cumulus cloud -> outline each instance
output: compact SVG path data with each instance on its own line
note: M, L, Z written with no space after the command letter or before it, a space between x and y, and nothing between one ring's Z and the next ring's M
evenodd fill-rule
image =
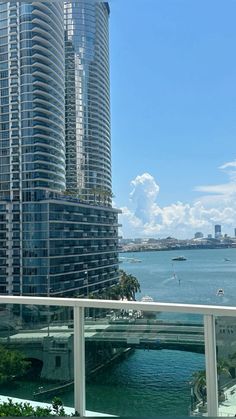
M236 161L223 164L220 169L226 171L230 179L228 183L217 185L198 186L194 190L206 193L195 202L189 203L177 202L164 207L160 207L157 202L160 186L152 175L148 173L141 174L131 181L130 206L122 209L121 223L123 224L123 230L125 237L161 237L169 235L180 237L192 237L194 232L199 229L206 234L212 231L214 223L221 223L231 229L236 226L236 182L231 181L234 174L236 180Z
M132 190L130 194L130 198L131 202L135 205L135 216L140 219L145 223L150 223L154 215L153 210L155 207L155 203L157 196L159 192L159 186L156 182L154 178L149 173L145 173L138 176L133 180L131 182Z

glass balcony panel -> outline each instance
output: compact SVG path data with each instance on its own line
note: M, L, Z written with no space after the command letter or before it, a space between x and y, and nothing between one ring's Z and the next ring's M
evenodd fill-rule
M89 309L86 315L85 323L86 395L86 410L121 416L143 416L147 417L167 415L187 415L192 414L201 416L206 410L206 400L203 401L202 406L198 406L202 401L200 395L198 400L195 390L197 379L205 368L203 321L202 316L165 313L142 312L131 310L109 310Z
M0 307L0 356L6 358L8 367L6 371L0 373L0 395L13 399L18 398L26 401L41 402L51 404L52 400L55 396L60 397L64 405L70 400L70 406L74 406L73 387L74 366L73 357L73 317L71 308L56 306L52 307L32 305L2 305ZM18 359L17 364L17 368L7 357L14 357ZM71 393L69 399L67 393Z
M230 416L234 417L236 414L236 317L217 317L215 322L217 355L217 366L218 388L219 412L219 416Z

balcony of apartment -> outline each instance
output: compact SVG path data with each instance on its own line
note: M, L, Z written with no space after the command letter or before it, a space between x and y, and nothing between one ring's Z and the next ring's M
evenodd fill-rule
M171 413L171 400L168 401L165 395L168 385L164 372L171 360L171 353L175 352L184 360L180 369L173 363L173 373L179 377L178 402L187 397L189 411L184 415L201 416L235 416L236 410L236 307L165 303L55 298L0 296L0 347L10 351L20 351L22 357L29 361L28 369L23 380L16 373L0 386L0 404L9 397L13 399L29 400L32 405L40 405L49 404L54 395L60 396L66 408L67 415L75 411L82 416L137 416L142 415L142 408L148 391L153 399L158 398L163 413L167 415ZM127 357L140 350L145 354L145 363L154 352L158 358L166 351L166 364L162 363L161 387L156 388L157 374L153 369L149 373L149 382L143 382L142 378L135 375L135 369L127 361ZM135 376L138 383L140 396L127 412L127 399L123 400L118 378L111 379L111 375L118 369L117 364L125 366L127 380L124 385L124 391L128 398L133 397ZM192 362L191 368L192 375L186 376L187 359L184 354L194 354L201 357L201 369ZM185 395L181 393L181 381L183 376L187 379ZM106 385L99 381L103 375L110 377ZM160 411L158 407L152 411L152 416L158 416ZM112 399L112 403L103 403L103 399ZM109 373L104 374L104 367L109 368ZM176 414L176 407L171 414Z

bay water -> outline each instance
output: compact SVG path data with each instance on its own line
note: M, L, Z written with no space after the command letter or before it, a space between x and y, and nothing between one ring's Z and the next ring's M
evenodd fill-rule
M169 350L153 351L136 350L132 356L97 375L93 384L89 384L87 391L87 398L88 408L109 413L126 416L147 416L170 415L189 415L190 402L190 383L194 372L205 368L205 357L201 354ZM225 305L236 306L236 249L195 249L197 250L173 251L161 251L124 253L120 254L122 262L121 269L136 276L141 284L141 293L136 295L138 300L147 295L152 297L154 301L199 304ZM199 321L199 316L194 315L161 313L157 316L161 319L166 318L176 320L187 320ZM172 261L172 258L181 255L185 256L187 261ZM217 296L217 291L220 287L224 289L224 297ZM132 259L141 261L135 263Z
M87 409L122 416L138 416L181 415L188 415L190 404L190 382L194 372L205 368L205 355L171 350L135 350L131 355L100 372L87 383L86 389ZM123 261L120 267L128 273L135 275L139 280L142 292L137 294L137 301L146 295L151 296L153 301L236 306L236 249L228 249L204 250L169 251L124 253L120 255ZM5 394L32 399L29 393L36 389L38 383L21 383L20 387L5 389ZM65 405L73 406L73 391L60 395ZM166 314L160 313L157 317L179 320L187 319L186 315ZM187 260L173 262L172 258L183 254ZM224 289L224 297L217 296L217 291L220 287ZM192 315L187 318L198 321L199 317ZM137 259L141 261L135 263L132 259Z

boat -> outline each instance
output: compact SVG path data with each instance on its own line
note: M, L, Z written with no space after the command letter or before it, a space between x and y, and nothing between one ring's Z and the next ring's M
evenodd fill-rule
M224 290L220 288L220 289L217 290L217 294L215 295L219 296L223 296L224 294Z
M147 296L142 297L141 301L144 302L153 302L154 301L152 297L145 295Z
M124 262L127 263L139 263L143 261L141 260L136 258L120 257L119 260L120 263Z
M155 318L156 316L156 312L150 311L142 311L142 317L147 318ZM143 297L142 297L141 301L144 302L150 302L150 303L154 301L153 298L147 295Z
M227 258L224 258L224 262L225 261L227 262L231 260Z
M171 259L174 261L183 261L188 260L183 256L178 256Z

